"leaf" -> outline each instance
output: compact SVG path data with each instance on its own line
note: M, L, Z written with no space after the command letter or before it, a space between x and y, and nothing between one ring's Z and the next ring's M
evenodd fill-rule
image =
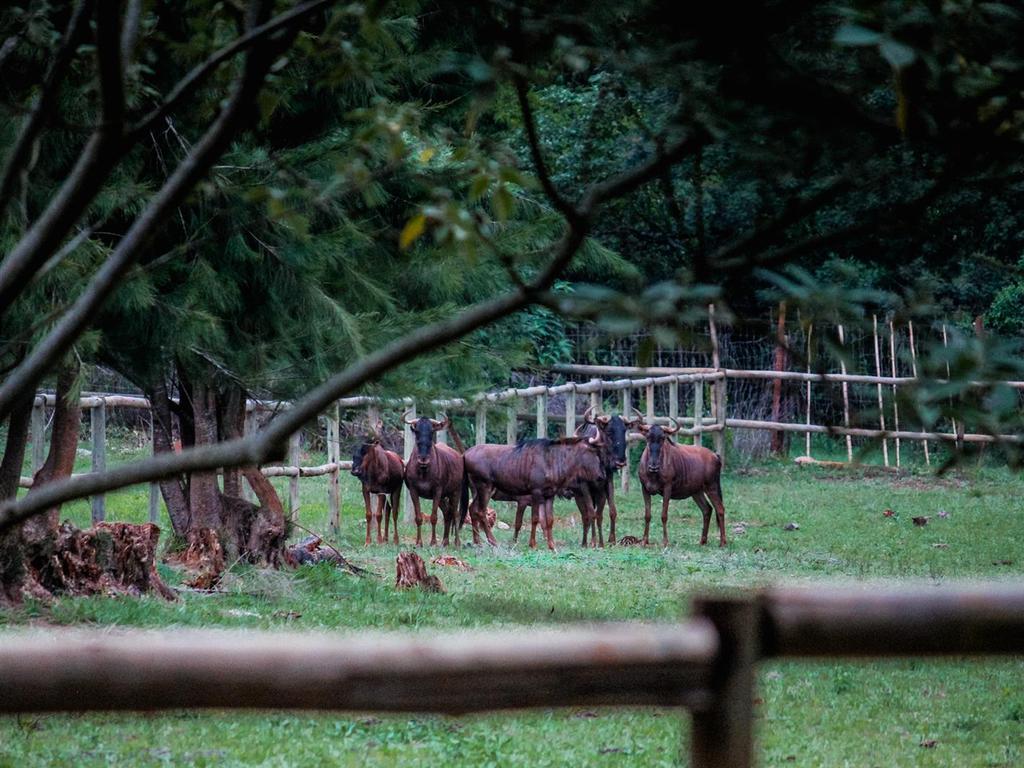
M837 30L833 39L835 43L839 45L859 47L877 45L882 38L880 33L855 24L843 24Z
M426 225L426 217L422 214L418 214L410 219L403 228L400 234L399 241L399 245L402 250L406 250L424 233Z
M895 69L902 69L913 63L917 57L916 51L912 48L891 38L885 38L879 44L879 50L881 54L890 64Z

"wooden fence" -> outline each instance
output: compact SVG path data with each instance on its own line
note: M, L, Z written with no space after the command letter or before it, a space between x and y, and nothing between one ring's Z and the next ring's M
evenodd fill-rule
M110 634L106 632L8 634L0 645L0 713L201 708L280 709L460 713L572 705L673 706L689 709L693 723L688 747L692 766L751 766L755 763L754 706L757 664L761 659L1024 654L1024 584L895 591L823 588L779 589L741 596L697 598L691 619L674 625L596 625L558 630L525 629L496 632L460 632L434 636L390 634L330 635L200 632Z

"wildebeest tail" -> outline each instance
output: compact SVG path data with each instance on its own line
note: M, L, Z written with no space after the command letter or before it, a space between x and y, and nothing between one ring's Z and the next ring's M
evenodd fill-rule
M457 450L461 454L465 454L465 448L454 426L454 424L450 423L447 428L453 439Z
M469 503L469 484L468 473L464 472L461 488L459 511L459 528L461 528L465 522L467 516Z

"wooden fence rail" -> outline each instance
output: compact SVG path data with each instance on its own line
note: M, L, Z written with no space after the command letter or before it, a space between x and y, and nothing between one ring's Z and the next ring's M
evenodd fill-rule
M748 767L754 763L753 704L757 662L769 658L959 655L1024 655L1024 583L902 590L802 588L694 600L694 618L675 625L617 624L562 629L448 633L443 635L362 634L354 636L216 632L130 633L112 635L106 632L9 633L0 644L0 713L108 710L154 710L191 708L288 709L455 713L575 705L650 705L686 707L692 713L691 765Z

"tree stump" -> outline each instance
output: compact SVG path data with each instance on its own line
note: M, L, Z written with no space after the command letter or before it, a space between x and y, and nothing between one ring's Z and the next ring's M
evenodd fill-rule
M419 555L413 552L401 552L396 559L396 588L401 589L412 588L418 586L426 591L442 593L445 591L440 579L427 573L425 563Z

